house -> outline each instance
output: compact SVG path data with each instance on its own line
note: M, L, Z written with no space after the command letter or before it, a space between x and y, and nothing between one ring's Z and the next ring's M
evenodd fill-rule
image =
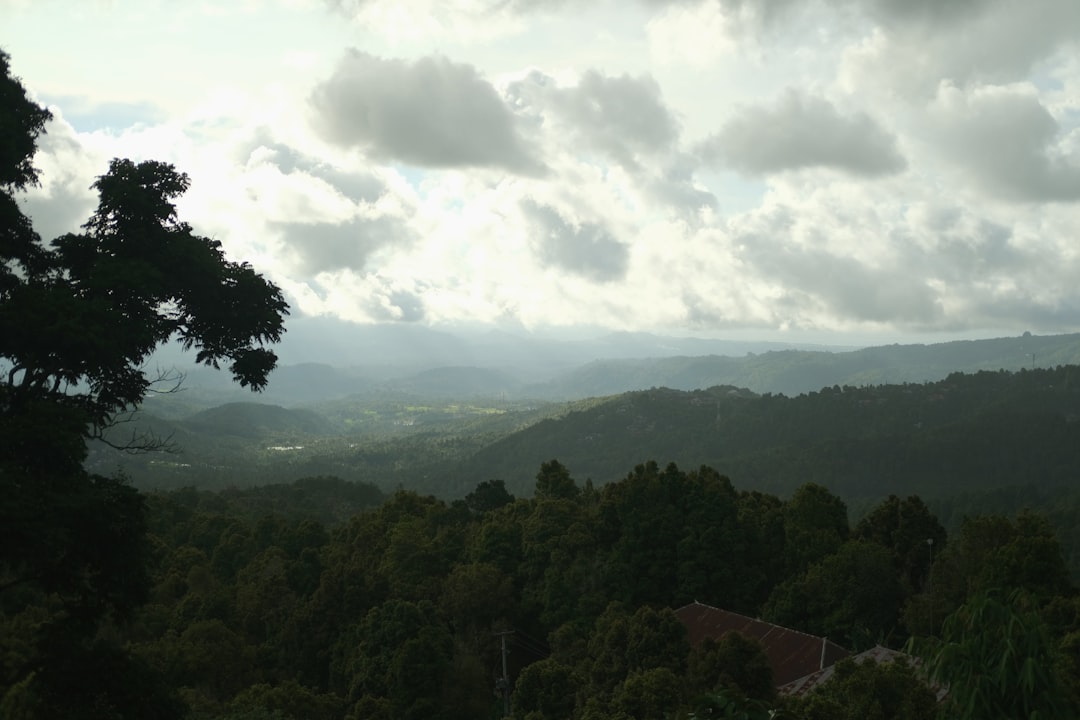
M772 667L774 684L780 690L787 685L830 667L840 660L850 655L849 651L826 638L819 637L699 603L695 602L675 610L676 615L687 629L689 641L694 647L707 637L717 640L729 632L737 632L760 643Z

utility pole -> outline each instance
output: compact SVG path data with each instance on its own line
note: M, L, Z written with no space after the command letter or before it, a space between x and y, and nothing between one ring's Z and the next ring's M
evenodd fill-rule
M496 682L496 689L501 692L503 699L503 718L509 717L510 713L510 687L507 662L508 652L506 638L515 632L512 630L494 633L501 639L502 677Z
M927 580L927 587L930 603L930 634L933 635L934 631L934 601L932 581L933 543L933 538L926 539L929 549L929 562Z

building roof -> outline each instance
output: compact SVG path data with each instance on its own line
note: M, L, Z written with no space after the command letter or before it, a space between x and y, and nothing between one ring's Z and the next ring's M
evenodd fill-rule
M831 666L851 653L827 638L818 637L696 602L678 609L675 613L687 628L689 642L695 646L707 637L717 640L729 632L736 632L761 644L772 668L774 684L779 688Z
M830 680L835 671L835 666L829 666L778 687L779 695L802 696ZM901 656L910 662L915 661L912 657L900 652L879 645L851 657L854 662L860 664L870 659L879 664L892 662Z
M796 696L802 696L814 690L831 679L835 672L835 666L830 666L777 688L779 695ZM921 661L913 656L878 645L852 657L853 662L860 664L870 661L880 664L890 663L902 658L911 665L918 665ZM940 704L948 694L948 688L936 683L932 683L928 685Z

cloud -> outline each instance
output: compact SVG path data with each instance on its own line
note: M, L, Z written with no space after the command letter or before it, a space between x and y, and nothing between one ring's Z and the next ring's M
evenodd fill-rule
M360 148L376 159L395 160L417 166L441 168L466 167L494 167L525 175L541 174L542 166L531 157L515 130L515 119L493 86L471 65L454 63L440 56L428 56L412 62L380 58L353 49L342 58L331 77L317 86L310 97L315 127L326 140L339 146Z
M565 219L555 208L527 199L520 201L521 211L528 225L535 253L543 266L559 268L595 282L605 283L623 279L627 272L629 261L629 248L620 242L600 223L574 223Z
M575 86L559 88L551 78L534 72L526 80L527 85L516 88L518 92L530 95L575 136L575 144L598 150L627 168L636 168L639 155L655 154L669 150L677 140L679 129L675 118L663 103L659 86L650 76L634 77L627 75L608 77L594 70L587 70Z
M972 185L1001 199L1014 201L1035 202L1080 200L1080 157L1063 149L1058 123L1030 89L1009 87L981 87L967 92L952 86L943 86L930 112L931 136L939 152L954 163Z
M108 169L107 156L95 151L81 142L80 138L59 108L52 106L53 120L47 124L45 133L38 138L38 150L33 163L40 170L39 185L29 187L18 195L19 203L43 241L47 243L65 233L81 231L81 225L87 221L97 205L97 196L90 185Z
M871 0L867 2L860 2L870 15L886 23L915 23L932 27L957 22L969 22L1000 0ZM853 4L858 0L843 0L844 3Z
M867 35L859 45L850 47L842 67L842 74L852 86L870 90L882 89L908 97L932 97L943 80L961 86L977 83L1001 84L1021 80L1038 64L1076 42L1080 34L1080 4L1072 0L955 0L949 2L890 0L878 0L872 7L871 16L881 23L877 31Z
M96 101L88 97L76 95L44 95L41 100L51 106L58 106L63 108L64 119L80 132L88 132L105 129L115 132L120 132L136 125L154 125L165 121L167 116L163 109L151 102Z
M845 230L859 234L866 219L837 217L827 208L813 203L800 209L779 205L748 214L733 225L733 236L746 270L771 285L775 296L770 303L781 321L802 325L828 318L829 322L890 323L902 326L929 326L941 319L942 311L937 293L921 274L912 272L901 263L890 262L887 254L878 243L868 241L861 247L856 239L843 237ZM855 228L842 228L845 223L852 223Z
M328 314L354 322L422 322L428 318L428 310L424 297L425 292L429 289L424 282L407 279L401 280L387 277L377 273L366 273L349 270L343 270L321 275L317 280L304 283L294 283L286 288L303 313L316 316Z
M829 102L822 98L805 96L790 89L773 107L756 106L748 107L727 122L717 134L704 142L700 150L705 159L719 162L747 175L759 175L813 167L831 168L852 174L871 177L901 172L907 164L896 148L896 139L863 112L845 117Z
M535 70L507 86L507 96L521 119L528 119L531 129L548 149L549 163L555 163L558 155L564 162L558 167L564 178L570 173L586 172L583 167L589 166L610 185L626 184L623 195L632 194L652 205L658 205L683 217L692 217L703 207L714 207L717 201L712 194L695 183L694 174L698 164L695 158L679 150L680 127L677 118L664 102L657 82L650 76L607 76L595 70L587 70L570 83L561 83L551 76Z
M306 176L322 181L346 198L356 202L374 202L387 193L387 185L377 175L369 171L348 170L335 166L274 138L269 131L264 128L257 130L251 141L242 145L237 151L239 161L250 167L266 164L274 166L284 175Z
M236 181L242 202L259 223L264 224L291 273L302 279L321 274L348 270L365 273L374 254L383 249L402 249L410 247L417 237L410 225L414 198L405 193L393 173L366 167L340 167L276 138L268 128L258 128L235 148L234 156L243 169Z
M413 235L406 224L396 217L384 215L372 217L358 217L339 223L329 223L277 222L270 226L282 232L283 240L296 257L298 270L306 275L313 275L324 272L347 269L363 271L372 255L381 248L389 246L403 246L412 241Z

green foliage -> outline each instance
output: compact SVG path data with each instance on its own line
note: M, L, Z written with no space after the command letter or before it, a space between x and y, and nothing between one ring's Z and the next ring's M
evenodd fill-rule
M514 497L505 489L505 483L501 480L490 480L481 483L465 497L465 501L470 510L477 513L482 513L497 509L514 501Z
M970 597L988 591L1021 589L1043 599L1071 593L1073 587L1056 534L1045 517L1022 510L1014 520L998 514L966 519L948 547L935 561L929 585L922 594L914 598L905 612L904 623L913 634L926 634Z
M932 554L940 554L946 549L946 530L918 496L910 496L902 500L895 495L891 495L858 522L853 532L855 538L874 542L892 551L895 570L909 593L923 588L928 578Z
M848 657L837 664L832 678L822 686L803 698L787 702L786 708L792 720L934 720L938 715L937 699L934 693L917 674L915 670L902 659L893 662L878 664L871 660L857 664ZM1009 716L985 716L990 717L1013 717Z
M711 604L746 597L750 613L759 614L754 594L791 595L789 625L856 645L888 637L907 590L888 535L851 538L798 575L784 575L785 527L839 529L835 521L844 506L823 489L811 488L797 504L761 493L737 493L725 478L707 467L690 472L648 463L597 492L586 487L573 496L499 501L484 510L404 491L329 528L312 519L357 490L352 484L331 481L218 493L185 490L148 497L150 603L135 610L131 625L111 630L126 640L137 659L183 695L197 718L247 717L289 719L310 705L309 714L358 718L470 718L498 716L502 702L492 693L503 663L496 631L511 628L508 659L513 716L535 720L658 717L770 717L777 705L768 662L757 645L734 633L690 648L685 628L672 611L690 591ZM1012 549L1041 553L1047 528L1034 520L988 520L955 535L935 565L955 554L970 559L973 576L982 578L986 562L1010 569L1024 562ZM836 689L815 701L814 712L888 717L908 705L894 700L900 692L917 708L926 690L889 670L858 667L851 680L838 672ZM22 657L51 615L45 610L12 617L0 629L0 657ZM1043 615L1062 639L1080 631L1080 611L1063 598L1047 606ZM270 498L294 498L303 510L289 516L267 513ZM1063 677L1075 647L1063 641L1055 647L1056 674ZM14 702L31 696L16 687L21 664L2 683ZM795 703L788 710L798 718L809 705ZM631 602L607 602L627 592ZM914 511L919 524L934 520Z
M514 689L512 703L513 717L517 720L562 720L572 716L575 705L575 698L581 684L581 680L572 669L552 657L528 665L518 677Z
M556 460L552 460L542 464L536 478L535 495L539 498L556 498L573 499L580 491L566 467Z
M719 639L705 638L691 650L688 660L687 682L691 696L703 695L724 689L735 690L744 697L771 702L776 696L770 663L760 643L734 632L729 632Z
M704 718L724 718L732 720L779 720L787 715L771 707L769 703L744 697L735 689L722 689L696 698L689 713L684 716L675 715L679 718L685 717L686 720L704 720Z
M909 644L913 652L924 659L926 672L933 681L949 688L949 707L951 716L963 719L1002 717L1034 720L1075 716L1077 711L1060 676L1056 647L1031 595L1015 589L1007 595L994 591L982 591L972 597L945 620L940 637L914 640Z
M681 702L683 695L683 682L681 677L668 667L654 667L648 669L631 672L615 690L611 705L615 715L631 718L654 718L661 717L673 707L677 707Z
M264 712L271 716L286 720L336 720L343 715L343 700L336 695L316 693L293 680L288 680L275 686L265 683L253 685L238 693L229 704L227 718L238 718L245 717L245 713Z
M808 482L798 488L784 508L784 525L788 571L801 572L836 551L847 538L849 529L846 506L843 501L823 486Z
M859 650L868 648L888 638L898 623L900 609L904 600L903 588L892 567L892 557L888 550L874 543L851 541L841 546L836 553L811 566L803 574L792 577L777 586L763 610L763 616L772 622L830 638L844 646Z
M680 678L685 675L689 648L685 628L670 609L655 610L647 606L641 607L630 615L622 606L612 603L597 621L596 626L588 641L588 657L585 673L585 696L600 701L611 697L633 674L663 668Z
M750 607L754 593L739 573L739 558L746 548L745 533L738 520L738 498L729 480L708 467L686 474L672 463L661 472L655 462L639 465L623 482L610 484L602 490L598 509L601 538L610 542L610 550L604 559L613 597L634 605L644 602L659 602L673 606L687 603L698 597L710 597L720 604L737 609Z

